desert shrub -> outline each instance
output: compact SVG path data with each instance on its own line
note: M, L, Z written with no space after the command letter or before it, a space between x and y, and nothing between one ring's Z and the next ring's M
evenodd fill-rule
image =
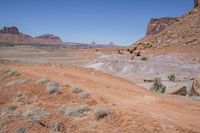
M109 115L110 111L109 112L108 108L104 107L99 107L95 109L94 112L94 116L96 120L98 120L105 117Z
M4 75L5 74L11 71L9 68L4 68L3 71Z
M166 88L166 86L164 86L161 82L161 78L157 77L155 79L154 77L153 85L150 89L151 91L156 92L164 93Z
M16 110L18 106L14 105L10 105L6 107L6 111L11 112Z
M52 121L50 124L49 128L49 132L52 133L60 133L64 132L64 124L61 122L56 121Z
M23 96L23 92L19 91L14 95L19 98L19 97Z
M81 98L86 98L86 99L90 98L90 95L92 95L88 92L83 91L81 92L80 93Z
M49 80L47 77L43 77L43 78L37 80L36 83L40 84L44 84L50 81Z
M52 82L48 82L47 87L49 95L50 94L52 94L59 91L60 89L59 85L56 83Z
M0 80L3 80L9 77L16 76L20 76L20 73L17 71L13 71L7 68L3 70L4 75L1 77L0 76Z
M82 89L79 87L74 87L72 90L73 93L78 93L82 92Z
M26 128L22 127L16 129L16 133L26 133Z
M67 116L82 116L84 112L89 111L89 107L86 105L82 105L78 106L70 107L66 108L65 113Z
M30 125L38 124L42 123L43 117L38 115L34 115L36 116L32 116L30 120L28 122L29 125L32 126Z
M58 111L61 113L65 113L65 106L63 104L62 106L58 108Z
M170 74L168 77L169 80L175 82L176 78L174 74Z
M148 58L146 57L142 57L141 60L144 61L148 60Z
M50 114L43 109L44 108L37 107L32 109L26 110L25 113L24 111L22 115L26 117L26 116L31 117L40 115L43 116L47 116Z
M20 73L17 71L10 71L12 70L8 71L5 73L8 77L15 76L20 76Z

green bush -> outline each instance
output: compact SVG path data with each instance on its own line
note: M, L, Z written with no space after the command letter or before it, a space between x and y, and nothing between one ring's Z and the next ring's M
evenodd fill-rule
M168 77L168 78L170 81L174 81L175 83L176 78L174 74L170 74Z
M149 89L154 92L164 93L166 88L166 86L161 83L161 78L157 77L155 79L154 77L153 86Z

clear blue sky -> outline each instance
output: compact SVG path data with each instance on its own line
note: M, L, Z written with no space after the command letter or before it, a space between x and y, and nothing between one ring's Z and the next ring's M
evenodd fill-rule
M136 41L145 35L146 29L148 23L151 18L168 17L169 16L173 17L182 15L192 9L194 1L192 0L0 0L0 27L6 26L10 26L14 25L18 27L21 32L29 34L34 36L46 33L52 33L56 35L60 36L63 41L82 42L89 43L95 41L98 43L108 43L112 41L117 44L129 45Z

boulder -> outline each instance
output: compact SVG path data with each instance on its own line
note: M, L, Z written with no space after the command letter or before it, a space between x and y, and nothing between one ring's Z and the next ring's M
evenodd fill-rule
M192 88L191 88L189 92L189 96L200 96L200 73L193 82Z
M175 95L186 96L187 94L187 89L184 85L183 87L176 89L169 90L171 91L167 93L169 94Z

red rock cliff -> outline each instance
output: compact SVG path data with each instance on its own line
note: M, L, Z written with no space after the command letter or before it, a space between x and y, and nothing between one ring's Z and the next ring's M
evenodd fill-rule
M148 25L147 34L148 35L158 34L159 33L166 29L166 27L167 27L172 24L178 21L180 19L176 18L161 18L157 19L151 19Z

